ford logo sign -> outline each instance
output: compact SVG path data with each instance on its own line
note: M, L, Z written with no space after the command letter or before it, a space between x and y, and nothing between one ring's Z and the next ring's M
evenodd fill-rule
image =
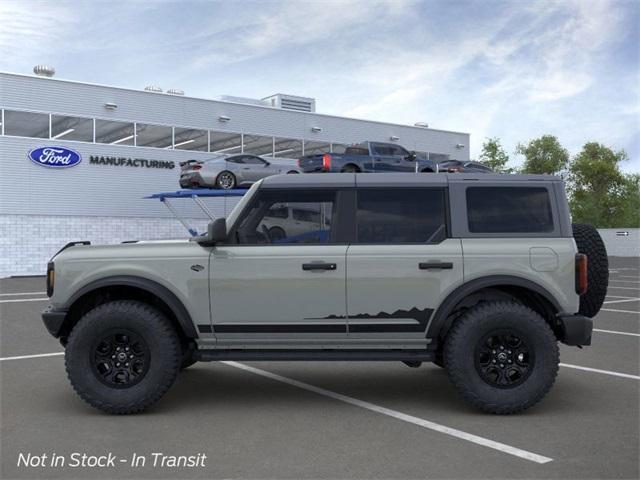
M65 168L72 167L78 164L82 161L81 155L73 150L62 147L42 147L31 150L28 154L30 160L39 165L52 168Z

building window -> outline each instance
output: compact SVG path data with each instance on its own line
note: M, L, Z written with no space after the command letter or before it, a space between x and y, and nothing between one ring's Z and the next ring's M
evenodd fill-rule
M242 136L241 134L225 132L210 131L210 152L224 154L236 154L242 152Z
M173 132L171 127L156 125L136 123L136 146L152 147L159 148L171 148L173 143Z
M446 214L444 194L444 190L436 188L424 188L420 189L395 189L383 190L377 189L368 191L364 189L358 191L357 212L357 242L368 244L436 243L446 237Z
M125 145L134 145L134 123L96 119L95 124L95 141L98 143Z
M331 144L327 142L305 141L304 144L304 155L312 155L328 153L331 151Z
M303 142L300 140L276 137L274 140L274 150L273 157L288 158L297 159L302 156L302 146Z
M552 232L554 228L549 196L547 189L543 187L494 187L471 187L466 189L466 197L468 216L468 227L470 232L477 233L535 233Z
M49 139L49 114L4 110L4 135L19 136Z
M256 135L248 135L244 134L244 153L249 153L254 155L267 156L273 156L273 137L262 136Z
M182 150L203 151L208 151L208 133L206 130L202 130L183 128L176 127L174 130L174 148Z
M331 143L331 152L334 153L340 154L344 154L348 145L335 143Z
M93 119L58 115L53 114L51 118L51 139L56 139L87 142L93 142Z

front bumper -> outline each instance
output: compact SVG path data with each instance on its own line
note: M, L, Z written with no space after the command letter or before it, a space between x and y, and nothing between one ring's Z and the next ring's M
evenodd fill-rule
M591 345L591 339L593 327L593 323L592 319L578 314L560 314L558 320L560 329L559 334L559 340L568 345L574 346Z
M50 304L42 313L42 318L45 326L51 335L57 338L60 337L66 317L68 312L65 310L58 310L54 309Z

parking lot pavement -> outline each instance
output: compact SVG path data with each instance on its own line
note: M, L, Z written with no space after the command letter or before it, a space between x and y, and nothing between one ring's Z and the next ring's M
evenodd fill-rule
M523 414L508 417L484 415L470 408L455 392L442 369L430 364L413 370L400 363L311 362L221 363L199 364L184 372L166 396L148 413L135 416L108 416L92 409L76 396L67 382L62 355L0 361L1 478L454 478L638 478L640 356L640 337L628 334L640 333L640 292L638 259L611 259L611 287L604 310L596 317L593 345L582 350L561 346L562 369L550 394L538 405ZM47 301L43 301L44 281L40 278L0 280L0 358L61 352L60 344L46 333L39 316ZM131 467L127 464L101 469L17 467L20 452L36 454L109 453L128 459L133 453L149 457L154 452L177 455L207 454L206 467L178 468Z

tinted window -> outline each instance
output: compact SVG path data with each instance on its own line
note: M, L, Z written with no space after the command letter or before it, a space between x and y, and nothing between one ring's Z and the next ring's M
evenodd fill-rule
M93 142L93 120L89 118L74 117L58 115L52 115L51 122L51 139L57 139L78 141Z
M334 208L334 192L320 191L302 191L288 190L286 191L265 191L260 193L258 198L244 215L237 230L237 241L241 244L318 244L331 243L331 224ZM294 215L286 215L290 209Z
M225 160L228 162L232 163L236 163L240 164L245 163L244 160L245 157L241 156L232 156L234 157L229 157Z
M4 110L4 123L5 121L4 131L5 135L44 138L49 138L49 114Z
M345 152L346 155L367 156L369 155L369 152L367 148L361 147L348 147Z
M106 120L102 120L96 119L95 123L96 137L96 142L99 143L126 145L134 145L134 124L125 122Z
M478 233L531 233L550 232L554 229L548 190L541 187L471 187L466 190L469 232Z
M247 164L260 165L265 165L265 161L262 159L258 157L252 156L244 156L243 159L243 163Z
M444 194L444 189L381 189L363 190L358 191L357 212L357 242L362 243L380 243L384 244L399 243L435 243L442 239L446 231L446 218Z

